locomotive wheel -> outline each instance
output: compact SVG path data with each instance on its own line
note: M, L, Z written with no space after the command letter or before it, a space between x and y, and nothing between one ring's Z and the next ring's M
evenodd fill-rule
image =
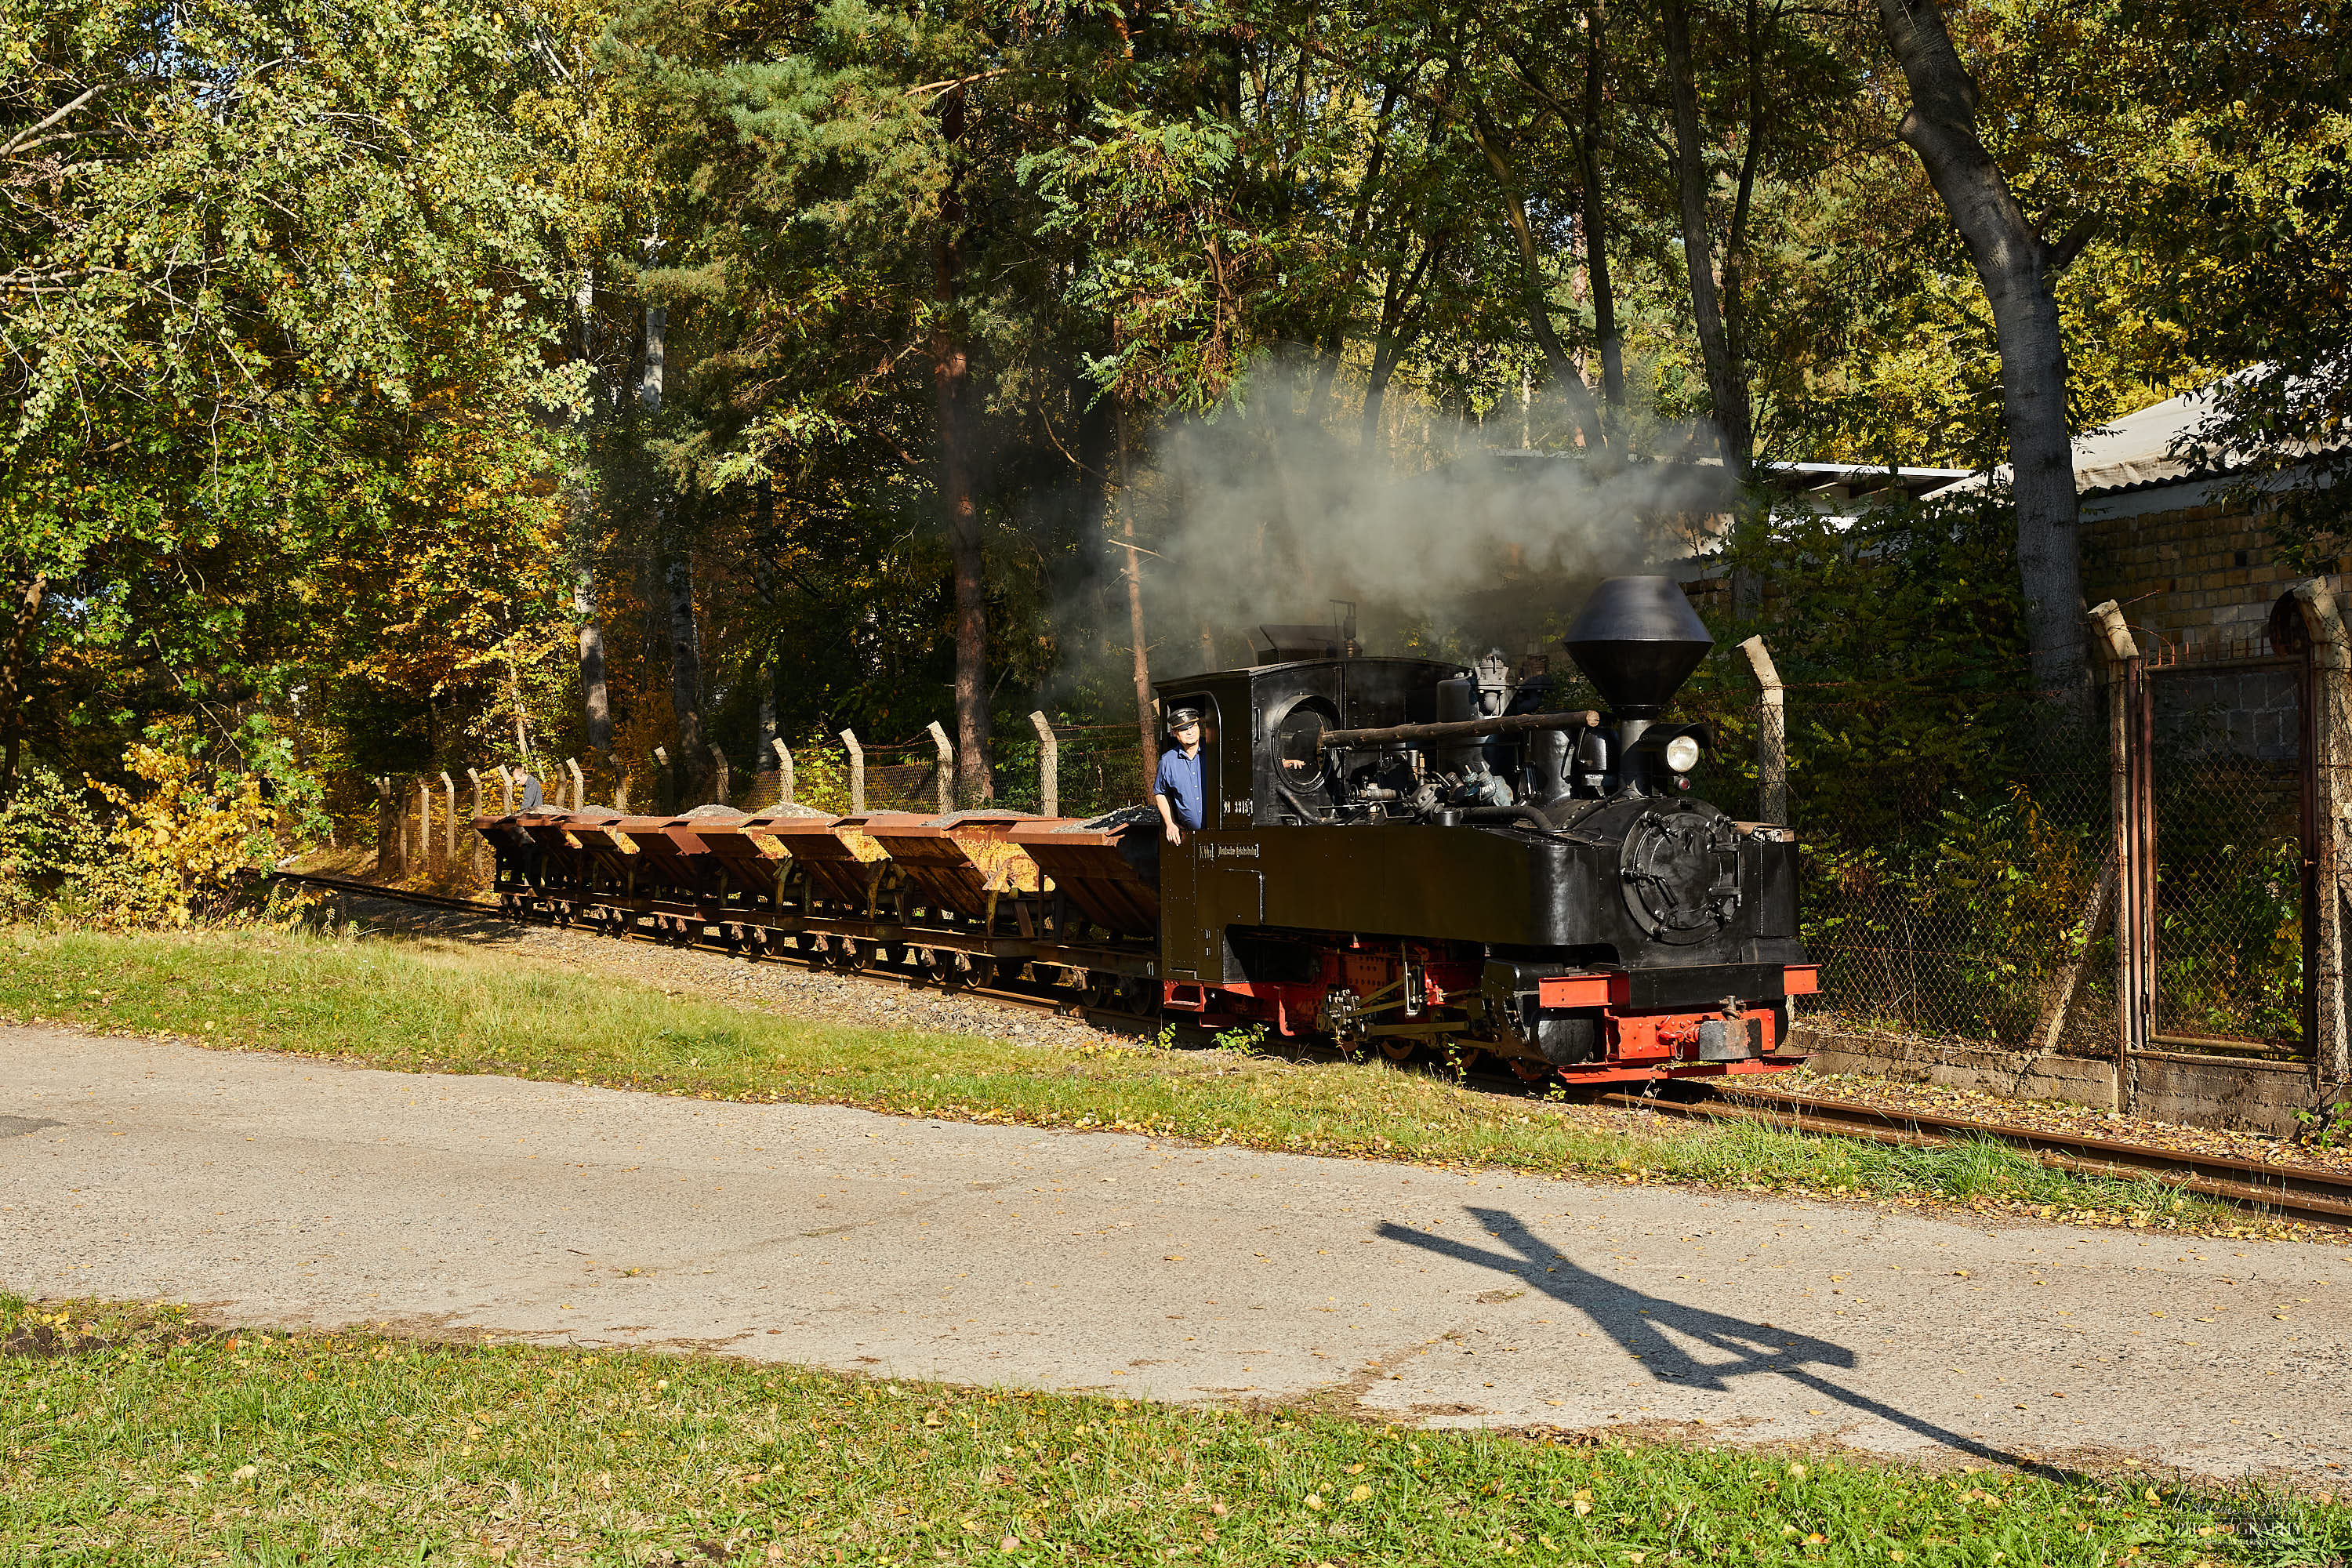
M1478 1067L1484 1055L1482 1049L1474 1046L1444 1047L1442 1057L1446 1066L1459 1075L1465 1078Z
M1403 1063L1412 1058L1419 1046L1419 1042L1410 1037L1382 1037L1378 1041L1381 1053L1391 1062Z
M1522 1083L1532 1088L1544 1086L1557 1078L1558 1069L1549 1063L1539 1059L1513 1057L1506 1058L1507 1064Z

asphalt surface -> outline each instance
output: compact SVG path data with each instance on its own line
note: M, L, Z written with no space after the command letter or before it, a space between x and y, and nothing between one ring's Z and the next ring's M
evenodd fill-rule
M1994 1227L1864 1207L1192 1147L1139 1137L932 1122L826 1107L737 1105L485 1077L410 1075L0 1026L0 1288L31 1297L173 1300L237 1322L484 1333L557 1343L695 1349L901 1377L1111 1392L1172 1401L1289 1401L1423 1425L1678 1429L1713 1440L1835 1445L1915 1459L2072 1464L2135 1460L2205 1475L2274 1474L2336 1483L2352 1465L2352 1258L2344 1249L2043 1226Z

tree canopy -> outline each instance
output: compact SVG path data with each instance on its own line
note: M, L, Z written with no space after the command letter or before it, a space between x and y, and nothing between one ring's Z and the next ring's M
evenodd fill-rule
M27 752L54 769L118 776L132 743L226 751L293 803L326 782L551 752L647 792L656 745L693 782L845 725L887 742L944 725L975 799L1039 707L1073 724L1142 725L1148 675L1243 658L1244 614L1353 597L1400 647L1486 637L1485 599L1413 578L1412 550L1488 549L1495 583L1630 560L1674 516L1752 517L1735 485L1785 460L1992 468L2169 392L2238 371L2205 438L2230 450L2330 448L2347 416L2346 14L2322 6L1998 0L1897 8L1768 0L1388 0L904 5L892 0L565 0L532 7L374 0L0 0L0 731L9 789ZM2064 675L2073 495L2034 492L2022 462L2005 549L2037 680ZM2342 552L2341 483L2305 485L2273 512L2282 546L2313 564ZM1299 548L1296 530L1390 531L1338 553ZM1718 465L1732 489L1661 479Z

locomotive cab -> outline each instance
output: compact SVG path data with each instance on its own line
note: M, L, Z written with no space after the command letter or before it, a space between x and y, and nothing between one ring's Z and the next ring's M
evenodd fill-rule
M1607 712L1552 710L1549 681L1515 682L1498 654L1467 669L1439 660L1355 657L1351 642L1294 659L1266 627L1259 666L1157 683L1162 703L1204 713L1204 829L1160 848L1164 1005L1217 1026L1255 1022L1280 1033L1315 1032L1402 1056L1419 1047L1489 1051L1528 1077L1589 1080L1763 1070L1791 1065L1789 997L1811 990L1813 972L1797 942L1794 836L1779 825L1735 821L1693 791L1694 776L1713 740L1704 726L1668 721L1664 708L1713 644L1678 587L1663 577L1604 582L1563 639L1606 703Z

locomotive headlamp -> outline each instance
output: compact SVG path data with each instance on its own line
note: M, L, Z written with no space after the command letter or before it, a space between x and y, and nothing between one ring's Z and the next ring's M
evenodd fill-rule
M1695 769L1700 758L1701 749L1696 739L1689 735L1681 735L1670 740L1664 749L1664 761L1671 771L1677 773L1686 773Z

